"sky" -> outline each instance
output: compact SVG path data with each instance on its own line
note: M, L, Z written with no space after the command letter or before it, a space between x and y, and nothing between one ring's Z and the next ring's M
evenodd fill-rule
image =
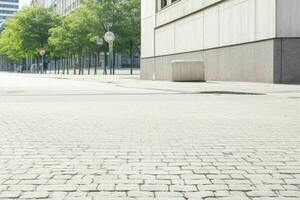
M27 5L28 7L30 4L31 0L19 0L19 4L21 9L22 7Z

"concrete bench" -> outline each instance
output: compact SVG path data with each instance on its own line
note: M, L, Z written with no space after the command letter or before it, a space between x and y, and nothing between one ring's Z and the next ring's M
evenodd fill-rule
M205 81L205 69L204 62L199 60L175 60L171 62L171 81L177 82L184 81Z

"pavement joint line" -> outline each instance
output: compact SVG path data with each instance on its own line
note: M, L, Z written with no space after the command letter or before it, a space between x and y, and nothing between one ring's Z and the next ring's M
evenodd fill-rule
M5 97L27 97L50 96L138 96L157 95L235 95L239 96L243 95L250 96L254 95L255 96L260 96L265 95L267 94L259 93L246 93L242 92L224 91L212 91L192 92L177 92L165 91L170 93L98 93L90 94L92 93L82 94L75 94L77 93L69 94L14 94L0 95L0 96Z

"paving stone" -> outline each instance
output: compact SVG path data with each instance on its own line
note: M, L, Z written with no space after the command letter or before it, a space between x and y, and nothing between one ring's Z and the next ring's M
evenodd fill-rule
M279 194L284 197L296 197L300 198L300 190L296 191L298 190L294 191L280 191Z
M76 185L41 185L43 186L39 186L38 185L37 190L52 191L65 192L70 192L77 191L78 186Z
M141 185L141 191L154 191L152 192L159 191L167 191L169 190L168 185Z
M134 198L139 197L137 198L144 197L153 197L154 195L154 193L153 192L141 191L130 191L127 193L129 197L136 197Z
M185 195L186 198L190 199L193 198L191 199L201 198L214 197L214 193L211 191L201 191L199 192L186 192Z
M36 187L36 185L11 185L13 186L9 186L8 190L13 191L33 191Z
M184 196L183 193L179 192L155 192L155 196L158 197L183 197Z
M14 176L10 179L25 180L31 180L35 179L40 175L36 174L19 174Z
M139 189L139 185L135 184L117 184L115 190L118 191L138 191Z
M192 192L197 191L197 187L194 185L170 185L170 191L181 192Z
M48 198L50 194L49 192L35 191L33 192L24 192L22 196L22 198L27 199L44 199Z
M1 200L3 197L3 199L6 198L16 198L20 197L21 193L20 191L3 191L5 192L1 192L0 195Z
M265 190L259 191L253 190L255 191L251 191L247 192L247 195L250 197L276 197L276 195L273 191L269 190Z
M85 192L93 191L97 191L98 190L97 187L98 189L98 184L90 184L86 185L80 185L77 190L78 191L87 191Z

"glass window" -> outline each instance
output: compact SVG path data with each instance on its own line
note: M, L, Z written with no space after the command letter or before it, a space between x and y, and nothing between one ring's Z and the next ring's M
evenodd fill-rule
M160 9L162 9L170 5L179 1L181 0L159 0L160 2Z
M18 9L18 5L6 4L0 4L0 7L5 8L13 8Z
M6 10L0 10L0 14L12 14L16 13L16 11Z
M167 6L168 2L167 0L161 0L161 8L163 8Z
M18 3L19 3L19 0L0 0L0 1L5 2Z

